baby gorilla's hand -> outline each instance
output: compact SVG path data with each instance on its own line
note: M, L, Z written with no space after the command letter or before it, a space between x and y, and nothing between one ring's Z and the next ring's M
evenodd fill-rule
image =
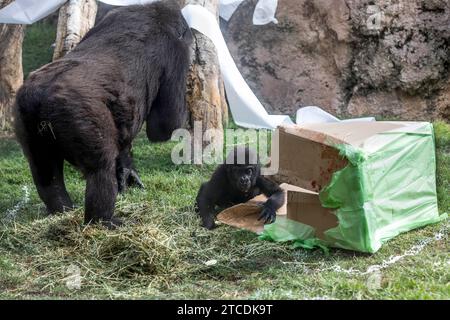
M276 218L276 210L268 206L264 205L263 208L263 209L258 219L258 221L263 220L265 224L270 224L275 222Z
M209 230L215 229L216 225L213 217L206 217L208 218L204 218L202 222L203 227L204 227Z

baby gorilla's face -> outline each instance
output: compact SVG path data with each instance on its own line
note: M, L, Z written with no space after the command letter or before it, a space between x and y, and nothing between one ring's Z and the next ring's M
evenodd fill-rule
M250 192L251 188L255 186L258 173L258 169L256 165L231 165L227 167L228 171L228 176L231 183L240 191L244 193Z

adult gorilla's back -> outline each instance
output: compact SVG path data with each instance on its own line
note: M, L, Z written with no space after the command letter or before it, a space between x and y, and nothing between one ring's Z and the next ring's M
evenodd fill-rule
M186 118L185 94L187 73L189 66L189 47L193 37L176 2L156 2L148 5L124 7L109 12L102 21L87 34L74 50L61 59L45 66L31 74L17 94L16 123L16 134L28 159L38 192L50 213L64 211L65 207L73 206L64 184L63 171L63 160L68 161L79 168L86 175L85 223L103 221L108 225L120 223L112 218L117 191L125 189L127 185L140 182L132 164L131 151L132 142L146 120L148 138L152 141L163 141L169 139L173 130L183 125Z

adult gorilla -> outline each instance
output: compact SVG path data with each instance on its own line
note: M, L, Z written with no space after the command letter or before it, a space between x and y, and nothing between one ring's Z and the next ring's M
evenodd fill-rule
M49 213L59 212L74 207L64 185L63 165L64 159L81 170L87 179L85 198L85 223L102 221L108 227L119 225L120 221L113 216L117 192L125 189L127 185L141 184L132 164L131 149L133 140L145 122L149 141L163 141L169 139L173 130L182 126L186 118L185 93L187 72L189 68L189 54L192 35L177 3L164 1L141 6L130 6L113 10L106 15L104 19L87 34L74 50L58 61L51 63L32 73L17 94L16 121L16 133L29 163L37 190Z

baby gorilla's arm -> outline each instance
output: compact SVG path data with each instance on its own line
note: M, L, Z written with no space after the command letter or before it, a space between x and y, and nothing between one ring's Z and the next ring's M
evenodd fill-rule
M215 201L214 196L213 190L210 189L209 186L210 183L204 183L201 187L197 196L196 203L198 211L202 220L202 226L210 230L215 227L214 214ZM213 187L214 190L214 184Z
M259 218L259 220L264 220L265 224L275 222L276 218L276 211L284 205L285 201L284 191L279 187L279 185L262 176L257 178L256 186L259 187L263 194L269 198L263 206L263 209Z
M215 207L218 203L220 199L226 199L228 196L227 192L229 188L227 186L227 180L225 170L223 166L220 166L214 173L209 182L202 184L197 196L196 201L196 206L202 220L202 225L206 228L210 230L215 227Z

